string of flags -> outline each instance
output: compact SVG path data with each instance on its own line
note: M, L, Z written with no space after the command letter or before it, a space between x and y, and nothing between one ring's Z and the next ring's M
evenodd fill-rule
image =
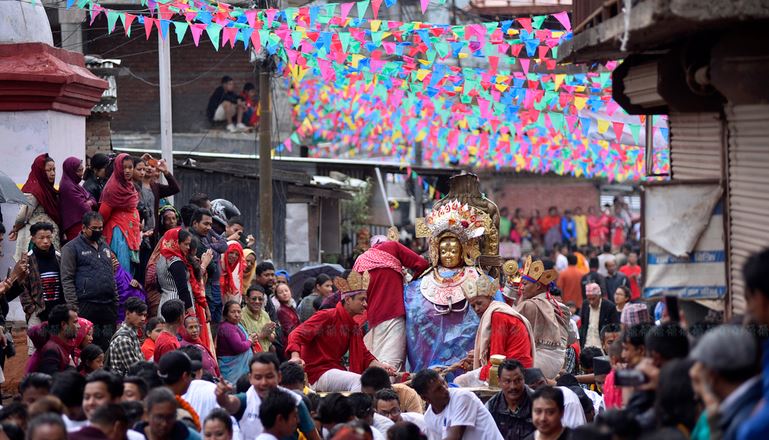
M91 25L103 15L110 34L121 23L127 36L139 24L148 40L156 30L160 38L170 38L172 30L179 43L190 36L197 47L204 33L216 50L241 43L245 49L253 48L274 56L289 87L295 131L275 148L275 152L291 151L294 144L325 145L310 150L317 157L388 157L404 161L413 160L419 143L423 163L434 166L455 165L605 178L613 181L640 180L646 175L642 131L646 117L627 115L611 97L611 72L618 62L584 68L582 73L559 73L556 61L559 45L571 38L571 25L567 12L482 23L448 25L378 19L381 6L392 7L397 0L369 0L277 9L252 9L201 0L142 0L146 14L111 10L91 0L68 0L68 4L89 10ZM669 167L667 120L656 116L653 125L655 173L666 172ZM454 59L483 59L485 67L455 65ZM430 0L420 0L423 14Z

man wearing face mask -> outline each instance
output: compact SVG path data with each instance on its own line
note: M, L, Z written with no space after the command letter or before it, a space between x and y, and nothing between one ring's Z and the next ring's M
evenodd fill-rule
M67 304L76 309L80 316L91 321L94 325L94 342L104 350L108 350L110 339L116 330L118 298L114 277L111 251L102 239L103 221L101 215L95 212L87 212L83 218L83 230L79 236L65 245L61 251L61 282Z

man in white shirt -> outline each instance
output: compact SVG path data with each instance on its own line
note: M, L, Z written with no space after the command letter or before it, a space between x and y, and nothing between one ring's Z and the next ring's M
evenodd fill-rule
M403 422L401 421L410 422L416 424L422 432L426 434L424 418L424 415L416 412L401 412L400 403L398 395L393 389L386 388L376 392L374 398L374 408L377 414L386 417L394 423Z
M261 403L259 410L259 415L264 431L256 437L256 440L276 440L290 436L296 432L298 425L298 412L295 398L290 392L276 388L271 390L264 400Z
M457 388L449 389L444 379L434 370L426 369L418 372L412 381L412 386L429 406L424 416L426 430L430 439L457 440L461 439L470 440L499 440L503 439L491 415L477 396L469 391Z
M605 244L603 248L603 253L597 256L599 263L598 273L604 277L608 276L608 272L605 265L607 261L616 262L616 257L611 252L611 244ZM608 294L613 295L613 291Z

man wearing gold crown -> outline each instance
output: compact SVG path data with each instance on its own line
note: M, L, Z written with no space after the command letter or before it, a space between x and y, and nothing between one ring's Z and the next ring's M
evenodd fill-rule
M476 332L474 348L472 354L473 370L455 378L454 382L462 387L483 386L487 379L491 366L490 357L494 355L501 355L507 358L516 359L526 368L533 368L535 356L535 346L532 329L528 320L512 307L503 302L494 300L494 296L499 290L498 281L482 275L476 282L475 289L467 289L465 296L475 312L480 318L480 323Z
M410 269L417 277L430 266L428 261L397 241L397 229L392 227L388 237L376 236L372 238L372 247L357 258L353 267L353 272L370 272L370 283L368 287L368 300L367 318L369 330L363 338L368 349L380 360L398 369L402 368L406 358L406 338L405 309L402 293L404 281L403 267Z
M419 278L406 286L404 296L406 307L407 355L411 371L417 371L435 365L451 365L463 359L473 346L478 320L478 316L468 308L465 293L466 289L473 289L478 278L486 275L474 264L479 255L479 240L486 228L492 224L488 215L455 199L432 211L423 221L417 223L417 237L428 237L430 258L432 267Z
M309 319L293 330L289 335L286 352L292 362L303 364L310 384L317 392L361 391L360 374L369 366L379 366L392 373L396 370L392 366L379 362L369 351L363 342L362 331L353 318L363 313L367 307L367 289L370 279L368 272L362 274L352 271L346 280L339 278L335 281L342 298L335 308L318 311ZM342 365L341 359L349 350L349 370Z
M527 318L534 331L534 340L536 347L535 367L541 369L546 378L554 379L563 367L567 346L570 336L570 326L569 317L549 292L558 275L555 269L545 270L543 261L533 261L529 255L517 281L519 287L518 310L523 316Z

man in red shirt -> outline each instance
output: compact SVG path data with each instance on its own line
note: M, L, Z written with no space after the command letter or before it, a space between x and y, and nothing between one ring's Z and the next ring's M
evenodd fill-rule
M185 308L184 303L178 299L171 299L162 304L160 311L161 315L165 321L164 328L155 340L155 349L153 358L156 363L160 361L161 357L166 353L176 350L180 348L180 343L178 337L178 330L183 324Z
M372 237L372 247L358 257L353 268L357 272L370 272L370 283L367 290L369 307L366 313L370 331L364 337L365 344L376 358L398 369L404 364L406 356L405 308L403 298L403 267L410 269L416 278L430 266L428 261L397 241L388 241L382 236Z
M578 260L577 256L573 254L567 255L568 267L559 273L556 285L557 284L562 293L563 302L574 301L578 310L581 309L583 300L582 293L582 286L581 281L584 274L577 266Z
M638 264L638 257L637 253L631 252L628 256L627 264L622 266L619 270L622 273L628 278L631 291L631 300L635 300L641 297L640 281L641 279L641 268Z
M356 392L361 390L360 375L368 366L379 366L391 373L395 371L392 366L380 362L369 352L363 341L362 331L353 318L363 313L367 307L367 296L366 289L369 284L369 273L360 274L354 271L349 275L347 280L337 279L336 283L341 293L341 299L335 308L318 311L309 319L301 324L290 333L285 353L290 356L290 361L303 364L310 384L318 392L338 392L351 391ZM341 359L349 350L349 369L342 366Z
M480 318L480 322L476 332L475 345L469 360L473 362L473 370L456 378L454 382L463 387L483 386L488 377L489 371L492 366L489 358L494 355L501 355L507 358L518 360L526 368L533 368L535 344L531 327L529 321L512 307L501 301L494 301L493 297L499 289L498 282L483 275L476 281L475 289L467 289L464 294L469 304Z

